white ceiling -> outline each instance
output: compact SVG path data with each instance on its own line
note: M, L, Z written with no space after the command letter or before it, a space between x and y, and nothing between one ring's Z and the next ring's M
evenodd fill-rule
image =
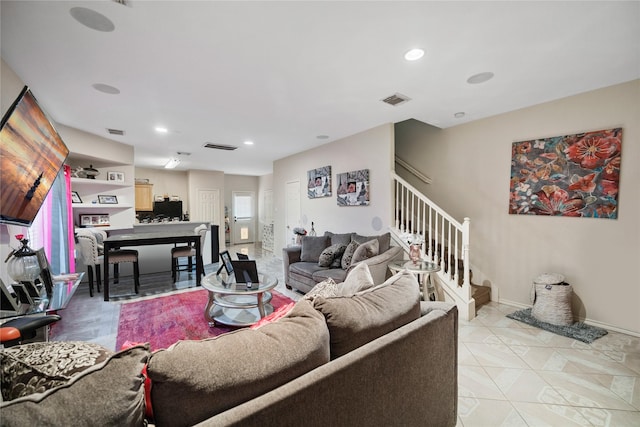
M233 174L262 175L272 172L272 161L386 123L394 123L412 118L444 128L614 84L640 78L640 2L482 2L319 1L305 2L130 1L128 7L111 1L1 1L1 56L31 89L51 118L62 124L135 146L135 166L159 168L179 151L193 153L183 158L177 169L219 170ZM87 7L107 17L116 26L113 32L95 31L71 18L71 7ZM397 92L413 100L393 108L380 100ZM420 61L406 62L402 55L412 47L421 47L427 52ZM466 84L468 77L487 70L496 76L484 84ZM205 142L238 146L237 150L229 152L202 148ZM117 95L101 93L91 86L99 82L120 89ZM124 129L126 136L109 136L105 128ZM160 136L153 129L162 124L170 133ZM456 112L465 112L463 119L453 118ZM244 140L253 140L253 146L242 145Z

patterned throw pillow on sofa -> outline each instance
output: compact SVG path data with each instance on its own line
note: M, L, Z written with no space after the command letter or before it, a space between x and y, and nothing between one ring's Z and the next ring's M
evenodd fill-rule
M342 269L346 270L347 269L351 266L352 260L354 253L360 244L359 243L355 241L351 241L347 246L342 257L341 261L341 265Z
M319 258L318 263L319 267L331 267L334 262L335 258L341 259L346 248L346 245L338 243L330 246L324 249Z
M363 243L361 243L354 252L351 262L352 265L365 260L369 258L373 257L379 254L379 244L377 239L373 239Z

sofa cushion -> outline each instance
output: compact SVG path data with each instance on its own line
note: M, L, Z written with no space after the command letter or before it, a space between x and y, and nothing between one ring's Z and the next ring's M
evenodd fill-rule
M347 274L347 271L340 268L329 268L331 269L320 270L313 273L312 278L316 283L318 283L328 279L333 279L337 284L343 282Z
M374 281L372 276L366 263L360 263L355 266L347 275L343 283L337 289L338 293L332 296L349 296L374 286Z
M322 315L313 309L309 301L300 300L286 316L276 322L265 325L258 329L240 329L213 338L200 341L180 341L166 349L157 351L151 356L147 370L152 382L151 394L156 425L160 427L193 425L212 416L265 393L329 361L329 334Z
M379 251L379 244L377 239L373 239L359 245L354 252L353 256L351 260L351 265L353 265L360 262L378 255Z
M381 235L373 236L364 236L357 234L352 237L352 240L356 241L361 244L368 241L372 239L377 239L379 243L379 253L381 254L385 252L390 248L391 242L391 238L390 231Z
M149 355L149 345L145 344L127 349L111 355L103 362L95 365L75 375L65 384L48 390L42 393L36 393L7 402L3 402L0 406L2 426L26 426L44 425L43 421L48 420L51 425L69 426L73 425L124 426L143 425L145 416L143 377L141 373Z
M329 237L330 239L330 243L331 245L338 244L342 244L347 245L351 242L352 238L352 236L356 233L350 233L336 234L328 231L324 233L324 235Z
M337 244L333 244L322 251L318 261L318 265L322 267L331 267L334 262L334 260L339 259L341 260L343 254L346 248L346 244L338 243Z
M56 342L39 342L21 345L0 350L0 379L2 394L2 399L7 401L34 393L41 393L47 390L67 383L72 377L88 368L106 360L113 352L97 344L77 341L60 341Z
M303 236L301 243L301 262L313 262L317 263L321 254L329 245L330 239L325 236Z
M359 245L359 243L355 241L351 241L347 246L344 252L343 256L341 260L341 265L342 269L346 270L347 269L351 266L353 256L355 252Z
M313 306L323 314L330 332L331 348L331 358L334 359L420 317L419 288L416 278L409 271L402 271L381 284L350 296L342 296L330 298L318 297L314 299Z

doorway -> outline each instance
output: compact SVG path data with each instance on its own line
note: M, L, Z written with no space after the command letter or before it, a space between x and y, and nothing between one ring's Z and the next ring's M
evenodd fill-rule
M238 244L251 243L255 242L255 205L254 200L255 196L253 192L242 191L232 192L232 244Z

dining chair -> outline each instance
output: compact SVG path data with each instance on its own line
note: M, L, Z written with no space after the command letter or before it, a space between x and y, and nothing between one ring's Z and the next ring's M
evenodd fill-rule
M197 271L197 264L199 261L198 259L194 265L193 259L196 255L196 250L194 246L190 245L186 246L179 246L171 249L172 264L172 278L174 283L176 282L180 271L186 271L191 272L195 267ZM194 229L194 233L199 234L200 236L200 248L201 256L204 247L204 243L208 227L206 224L202 224ZM187 264L179 264L179 258L187 258Z
M76 234L80 250L81 259L87 267L89 284L90 296L93 297L93 288L94 268L97 269L95 273L98 293L100 292L101 280L101 267L104 263L103 248L101 243L106 237L106 231L86 228L88 229L79 229ZM119 263L129 262L133 263L134 287L135 294L139 293L139 278L138 251L130 249L117 249L109 252L109 264L113 266L114 285L119 282Z

